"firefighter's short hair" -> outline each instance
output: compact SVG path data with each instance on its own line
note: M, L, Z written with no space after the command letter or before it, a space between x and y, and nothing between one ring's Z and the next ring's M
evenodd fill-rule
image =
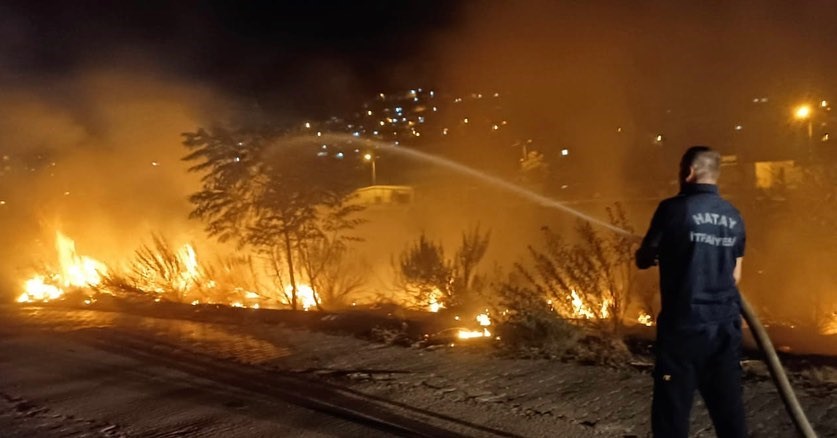
M699 145L693 146L686 150L681 160L680 166L681 176L682 179L689 175L690 169L694 169L696 178L695 182L716 182L720 175L720 170L721 156L719 152L708 146Z

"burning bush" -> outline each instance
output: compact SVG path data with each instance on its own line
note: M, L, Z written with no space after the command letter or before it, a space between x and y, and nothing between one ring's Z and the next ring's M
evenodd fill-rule
M127 263L109 265L89 257L77 254L74 240L56 231L57 264L47 263L35 270L36 274L23 282L23 291L16 301L23 303L52 301L67 298L71 295L90 305L103 294L121 297L196 304L221 304L236 307L279 307L291 304L292 290L272 270L276 265L249 254L235 254L217 258L215 262L200 261L196 248L192 244L174 245L161 234L153 234L147 243L140 246ZM357 289L365 277L358 273L344 272L348 265L342 262L342 256L322 259L334 262L323 267L320 277L311 276L307 266L297 277L302 279L305 275L325 289L328 302L336 302ZM319 308L320 296L311 285L300 282L296 286L298 302L304 310ZM309 255L306 261L321 260Z
M586 222L579 222L577 228L579 243L569 244L559 235L548 228L543 228L544 244L542 248L529 246L532 267L528 268L519 263L515 265L518 275L522 278L523 288L532 290L528 294L537 297L565 318L589 321L602 326L612 333L618 333L621 327L635 288L635 269L632 262L635 243L630 237L614 233L603 235ZM617 205L607 210L612 224L622 229L631 230L621 206ZM508 303L511 309L520 304L513 301Z
M447 258L442 244L433 242L423 233L409 246L403 250L394 269L398 285L414 298L417 307L426 308L432 312L436 312L442 308L453 308L474 307L480 292L485 287L485 277L476 271L486 252L490 241L490 232L483 233L478 225L462 233L461 243L452 260Z
M410 296L414 297L418 307L428 306L430 311L438 311L441 307L446 307L445 303L452 273L452 268L444 253L443 245L430 241L423 232L420 237L410 246L402 251L395 269L397 282Z
M199 289L203 286L204 276L199 267L195 251L192 245L187 244L176 251L163 236L154 234L152 238L152 244L142 245L135 253L135 259L130 268L129 279L137 289L160 294L172 301L184 301L188 293Z
M562 357L575 346L582 333L579 329L557 313L543 298L542 294L532 288L516 286L512 280L498 286L497 294L497 309L503 309L495 312L501 315L501 322L496 331L505 346L516 352L526 352L553 357Z
M628 365L632 356L627 346L618 336L587 327L581 327L558 313L536 288L516 286L515 281L511 280L500 285L497 294L499 299L498 304L508 306L499 312L500 323L495 330L505 349L517 355L565 359L587 364L621 367Z
M184 244L177 249L164 237L154 233L149 244L145 244L135 251L133 259L127 264L127 268L121 271L112 270L105 278L99 290L118 295L133 294L160 300L195 304L214 303L242 306L246 303L250 306L259 307L272 298L262 291L275 289L263 285L252 257L248 256L231 256L219 259L215 264L199 263L197 252L192 244Z

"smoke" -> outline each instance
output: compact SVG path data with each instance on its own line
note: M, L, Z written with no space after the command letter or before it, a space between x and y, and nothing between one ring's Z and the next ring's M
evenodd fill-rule
M0 274L3 280L3 295L13 294L34 266L54 261L54 232L59 229L76 240L79 253L110 261L127 259L142 240L157 232L181 242L201 240L201 225L188 222L188 195L196 189L198 176L187 172L187 165L179 159L184 155L179 134L215 119L223 119L228 111L219 93L166 75L148 65L138 69L90 69L59 77L0 82L0 154L3 159L0 180L0 225L5 230L0 241Z
M759 153L782 150L784 146L775 140L780 129L787 127L787 108L805 99L837 92L827 73L837 68L834 58L823 55L837 50L832 23L837 17L837 11L826 1L791 5L784 2L642 2L607 1L591 2L530 1L526 2L473 2L460 26L433 38L429 49L439 61L439 82L447 88L465 92L495 90L507 92L507 109L553 163L558 162L557 152L568 147L575 157L572 169L564 169L565 173L597 174L596 182L604 190L618 190L625 180L641 178L652 170L654 178L674 176L667 168L689 144L710 144L720 149ZM776 126L756 133L749 129L762 121L754 114L753 97L768 97ZM640 157L661 154L660 163ZM737 123L744 126L743 133L733 130ZM661 134L663 142L654 142Z

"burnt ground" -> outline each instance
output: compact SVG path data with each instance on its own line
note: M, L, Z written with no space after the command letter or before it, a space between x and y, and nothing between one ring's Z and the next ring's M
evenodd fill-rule
M383 313L354 312L347 314L274 312L162 304L131 305L129 314L112 302L96 310L8 306L0 309L0 428L6 436L401 436L647 436L651 382L647 357L638 354L633 366L615 367L588 366L555 360L500 357L489 341L441 343L409 341L415 336L443 331L444 322L428 320L393 318ZM745 393L752 436L793 436L792 426L760 362L748 361ZM830 373L805 369L806 358L794 360L794 383L819 436L837 436L837 396ZM693 419L694 436L713 436L707 415L698 400ZM370 336L381 339L380 333L397 333L386 343L371 341Z

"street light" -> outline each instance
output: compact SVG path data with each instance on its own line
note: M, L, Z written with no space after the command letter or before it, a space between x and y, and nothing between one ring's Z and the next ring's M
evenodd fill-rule
M800 106L796 108L794 114L796 118L801 120L810 118L811 112L811 107L808 105L800 105Z
M374 155L371 153L366 153L363 157L365 161L371 161L372 181L372 186L376 185L376 163Z
M804 104L797 107L794 112L794 117L799 120L807 121L808 146L808 150L809 156L812 152L812 138L813 134L812 119L812 109L808 104Z

